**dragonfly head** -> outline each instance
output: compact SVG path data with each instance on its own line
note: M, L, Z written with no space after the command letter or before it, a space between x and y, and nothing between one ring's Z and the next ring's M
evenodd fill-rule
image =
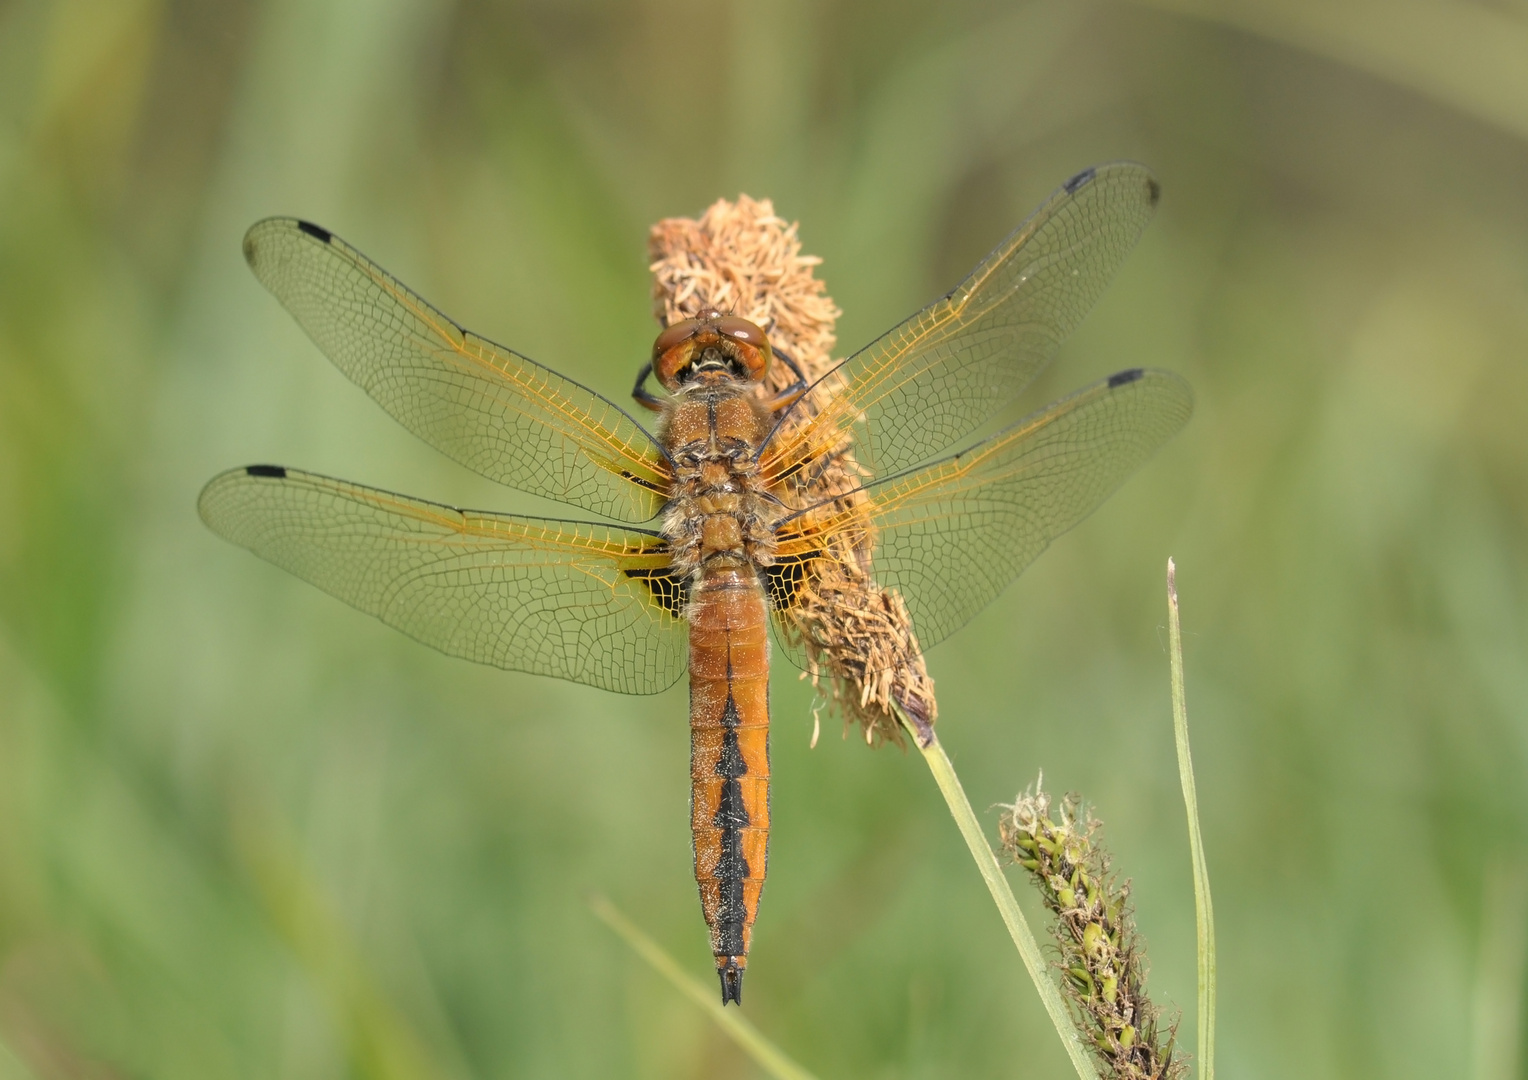
M707 307L692 318L671 324L658 335L653 347L653 372L662 386L672 392L692 384L731 380L752 383L760 382L767 373L772 353L764 330L748 320Z

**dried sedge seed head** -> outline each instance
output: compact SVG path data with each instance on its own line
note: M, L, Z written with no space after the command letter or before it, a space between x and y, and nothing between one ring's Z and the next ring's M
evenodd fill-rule
M836 319L841 313L812 272L821 259L801 254L795 226L775 216L771 200L756 201L742 194L736 203L720 199L696 219L664 218L650 229L649 240L655 316L665 325L693 316L709 306L745 318L764 328L775 348L785 350L813 382L830 369ZM794 378L784 364L773 367L766 388L770 393L790 385Z
M790 438L844 387L831 372L835 322L840 312L813 271L821 259L802 254L796 226L776 216L771 202L742 196L735 202L718 200L697 219L670 218L654 225L649 237L655 316L666 325L709 307L731 312L763 326L775 350L791 356L815 390L789 414L777 438ZM837 704L848 724L857 722L868 744L902 740L895 709L904 710L924 738L930 738L938 704L905 606L897 592L878 587L872 576L873 534L868 528L835 534L826 559L815 559L787 622L787 631L806 656L808 673L820 694ZM857 463L846 432L821 449L821 466L780 494L795 509L835 499L841 508L868 507L861 489L867 474ZM795 379L786 364L775 364L759 391L764 396L788 387Z
M1108 1076L1129 1080L1176 1080L1187 1073L1186 1060L1175 1051L1176 1020L1163 1026L1159 1011L1145 995L1145 949L1135 930L1127 882L1121 884L1110 874L1108 856L1096 839L1100 824L1070 794L1055 805L1039 784L1003 807L998 827L1002 847L1012 860L1028 871L1054 921L1052 931L1057 948L1062 982L1079 1028Z

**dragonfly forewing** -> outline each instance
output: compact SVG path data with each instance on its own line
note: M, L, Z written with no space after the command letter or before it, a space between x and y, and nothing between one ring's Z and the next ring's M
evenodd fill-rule
M660 511L671 473L655 441L621 407L548 368L465 330L331 232L294 218L271 218L255 224L244 237L244 254L254 272L337 367L409 430L454 459L497 482L627 522L647 522Z
M1133 162L1118 162L1090 169L1072 178L950 292L844 361L824 378L824 386L843 391L798 405L803 410L820 409L812 419L765 453L765 474L785 474L825 441L824 428L852 429L857 460L875 475L890 476L945 452L992 417L1030 383L1094 305L1150 221L1159 198L1159 185L1149 170Z

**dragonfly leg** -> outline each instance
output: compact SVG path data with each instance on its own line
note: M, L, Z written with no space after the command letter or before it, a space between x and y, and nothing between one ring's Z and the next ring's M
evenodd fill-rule
M808 387L804 373L790 355L782 350L774 349L774 354L796 375L796 381L776 394L765 402L766 409L771 412L778 412L792 405L804 395Z
M664 407L663 400L646 389L645 384L652 371L652 363L647 363L639 372L633 389L632 396L638 403L655 412L661 412Z

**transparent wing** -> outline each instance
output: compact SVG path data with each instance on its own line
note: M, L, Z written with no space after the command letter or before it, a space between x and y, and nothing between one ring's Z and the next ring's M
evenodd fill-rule
M831 431L852 428L856 458L875 475L891 476L949 449L1006 405L1036 376L1097 300L1152 217L1160 187L1145 166L1126 162L1102 165L1074 176L952 291L843 362L825 377L816 396L796 408L822 410L799 427L783 423L781 438L764 452L764 476L778 478L794 474L822 445L831 445Z
M499 667L562 678L628 694L656 693L678 680L686 665L686 627L681 616L683 600L667 570L668 558L657 535L612 526L466 511L299 471L253 465L221 474L208 484L198 500L201 517L215 532L422 642L451 655Z
M319 227L295 219L273 218L256 223L244 237L244 254L254 272L335 365L412 432L455 460L500 483L630 523L651 520L661 507L670 474L661 452L648 434L617 405L545 367L461 328L343 241Z
M1192 412L1192 393L1186 381L1168 372L1133 369L1079 391L960 454L865 487L868 502L848 500L803 513L781 525L780 558L784 562L823 550L823 537L855 529L873 538L872 574L878 583L898 589L905 601L922 649L927 649L960 628L992 600L1057 537L1087 517L1139 466L1183 427Z

